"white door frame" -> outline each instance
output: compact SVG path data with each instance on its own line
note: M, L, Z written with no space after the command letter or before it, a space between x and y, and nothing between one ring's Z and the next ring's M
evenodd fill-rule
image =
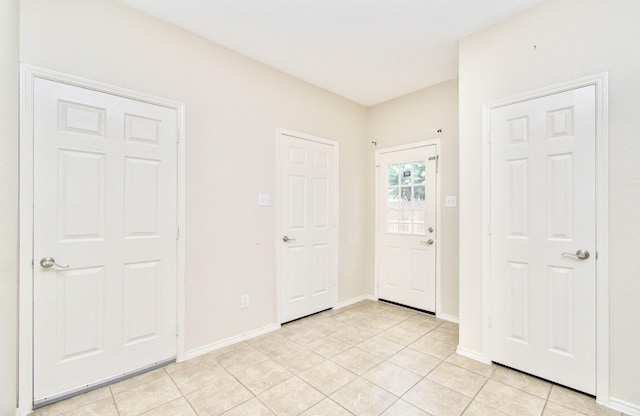
M33 224L34 178L34 166L33 162L34 146L33 124L34 118L34 79L39 78L161 106L176 110L178 117L177 148L177 222L179 229L179 238L177 238L176 288L177 304L177 341L176 348L178 361L184 357L185 295L185 161L185 111L184 104L150 95L26 64L22 64L20 69L21 73L20 96L20 130L19 147L20 151L19 186L19 302L18 376L18 410L22 415L31 412L33 400L33 250L34 236Z
M596 178L596 270L596 393L598 404L609 405L609 273L608 176L608 73L601 73L509 97L488 103L483 106L482 177L483 201L483 254L482 284L483 304L483 349L482 360L489 363L492 357L490 338L491 272L490 232L491 184L490 133L490 119L492 109L593 85L596 91L596 124L595 128L596 152L595 170Z
M379 191L380 181L378 169L380 155L393 152L418 148L432 145L436 146L437 163L436 176L436 237L435 256L436 268L435 272L436 288L436 316L440 316L442 307L441 304L441 251L440 238L442 230L441 225L441 176L443 160L440 153L440 138L428 140L397 146L379 149L375 151L375 166L376 170L375 174L374 213L375 228L374 269L374 298L378 300L379 272L379 264L378 260L380 253L378 252L379 240L378 235L379 219L378 205L380 196Z
M333 213L335 220L336 227L335 234L335 241L330 242L334 245L335 266L336 270L334 271L336 278L335 289L335 293L333 301L333 307L336 307L337 303L339 284L339 218L339 147L338 142L324 138L283 128L278 128L276 136L276 190L275 195L276 207L276 234L275 238L276 256L276 292L277 314L277 324L281 325L281 303L282 299L281 295L282 281L282 257L280 249L282 242L281 226L282 228L280 199L282 192L280 181L281 170L280 149L282 136L294 137L329 145L333 147L335 164L335 176L334 199Z

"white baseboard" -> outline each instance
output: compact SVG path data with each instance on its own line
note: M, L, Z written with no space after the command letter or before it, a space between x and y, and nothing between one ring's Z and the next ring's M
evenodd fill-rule
M334 309L341 309L354 304L360 302L364 300L373 300L373 301L377 300L373 295L367 294L348 299L337 303Z
M447 321L450 322L458 324L459 322L459 318L455 316L446 314L437 314L436 317Z
M278 324L270 324L270 325L232 337L207 345L185 352L184 357L179 357L179 361L184 361L219 349L243 341L259 336L278 329L282 326ZM345 300L337 303L334 309L341 309L364 300L378 300L373 295L368 294Z
M615 410L620 411L630 416L640 416L640 405L634 404L629 403L619 399L613 398L609 398L609 407Z
M458 345L456 352L458 354L465 357L487 364L491 364L491 361L486 359L482 353L467 349Z
M264 327L244 333L207 345L185 352L184 357L179 361L184 361L219 349L239 342L245 341L252 338L271 332L280 328L280 324L271 324Z

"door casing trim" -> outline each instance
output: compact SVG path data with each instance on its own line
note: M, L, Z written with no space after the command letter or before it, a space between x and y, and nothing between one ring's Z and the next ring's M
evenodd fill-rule
M33 252L34 232L33 228L34 172L33 154L34 150L33 133L34 110L33 106L34 80L39 78L161 106L176 110L178 118L177 169L177 216L176 221L179 228L176 250L176 317L177 323L176 358L179 362L185 355L185 239L186 232L185 197L185 158L186 154L185 105L179 102L43 68L23 63L20 66L20 99L19 174L19 282L18 391L18 412L25 415L32 411L33 399Z
M276 144L275 148L276 154L276 190L275 194L276 222L275 249L276 255L276 317L278 326L282 323L281 312L281 304L282 298L281 294L282 284L282 258L280 250L281 238L281 199L282 191L280 183L281 167L281 161L280 152L282 136L287 136L329 145L333 148L335 165L334 170L335 176L334 199L333 213L335 221L335 239L334 243L335 269L335 287L332 305L335 309L338 303L338 296L340 280L339 277L340 263L339 252L340 231L339 212L340 179L339 174L339 143L333 140L284 128L278 128L276 132Z
M490 324L491 286L491 253L490 249L491 169L490 149L491 111L496 108L589 86L595 86L596 94L596 122L595 131L596 159L595 163L596 185L596 249L597 255L596 270L596 399L598 403L609 407L609 245L608 204L609 200L608 171L609 160L608 155L608 73L605 72L557 84L483 104L482 176L482 204L483 210L482 230L483 234L482 241L482 320L483 332L482 343L483 351L481 355L484 362L491 362Z
M374 254L374 298L378 299L379 274L378 251L379 239L378 235L379 217L378 203L380 182L378 169L379 159L380 155L405 150L415 149L432 145L436 145L436 151L438 167L436 171L436 228L438 231L436 234L436 252L435 256L436 266L435 274L436 288L436 316L442 316L441 293L441 249L440 238L442 229L441 224L441 176L443 160L441 156L440 138L428 140L397 146L382 148L375 151L375 166L374 221ZM452 317L447 316L443 319L453 321Z

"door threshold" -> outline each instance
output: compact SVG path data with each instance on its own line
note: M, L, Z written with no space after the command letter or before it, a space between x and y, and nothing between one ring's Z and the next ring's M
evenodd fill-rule
M300 320L316 315L329 310L334 309L332 308L327 308L304 316L281 323L281 325L285 325Z
M175 357L152 365L147 367L107 379L96 384L90 384L60 395L34 401L32 408L34 410L77 396L110 385L114 384L157 369L176 362Z
M534 378L543 382L550 383L551 385L555 385L567 389L585 396L587 396L596 400L596 396L590 393L582 391L577 389L539 376L529 372L518 369L519 368L508 366L510 365L503 364L497 361L492 361L492 364L498 366L503 367L521 374Z
M410 306L384 299L379 298L378 300L382 302L390 304L408 309L424 313L435 316L435 312L430 311Z

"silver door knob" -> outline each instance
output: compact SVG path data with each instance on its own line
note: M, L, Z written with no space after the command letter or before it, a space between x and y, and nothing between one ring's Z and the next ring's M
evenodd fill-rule
M289 238L289 237L285 235L284 237L283 235L282 241L285 242L291 242L296 241L295 238Z
M580 249L581 250L577 250L575 254L573 253L562 253L562 256L567 256L582 260L586 260L590 257L590 253L586 250Z
M40 261L40 263L41 267L46 268L50 268L54 266L65 269L70 267L68 266L70 265L64 266L60 265L56 263L55 259L51 257L43 257Z
M433 239L431 239L424 241L420 241L421 244L426 245L431 245L435 242L434 241Z

